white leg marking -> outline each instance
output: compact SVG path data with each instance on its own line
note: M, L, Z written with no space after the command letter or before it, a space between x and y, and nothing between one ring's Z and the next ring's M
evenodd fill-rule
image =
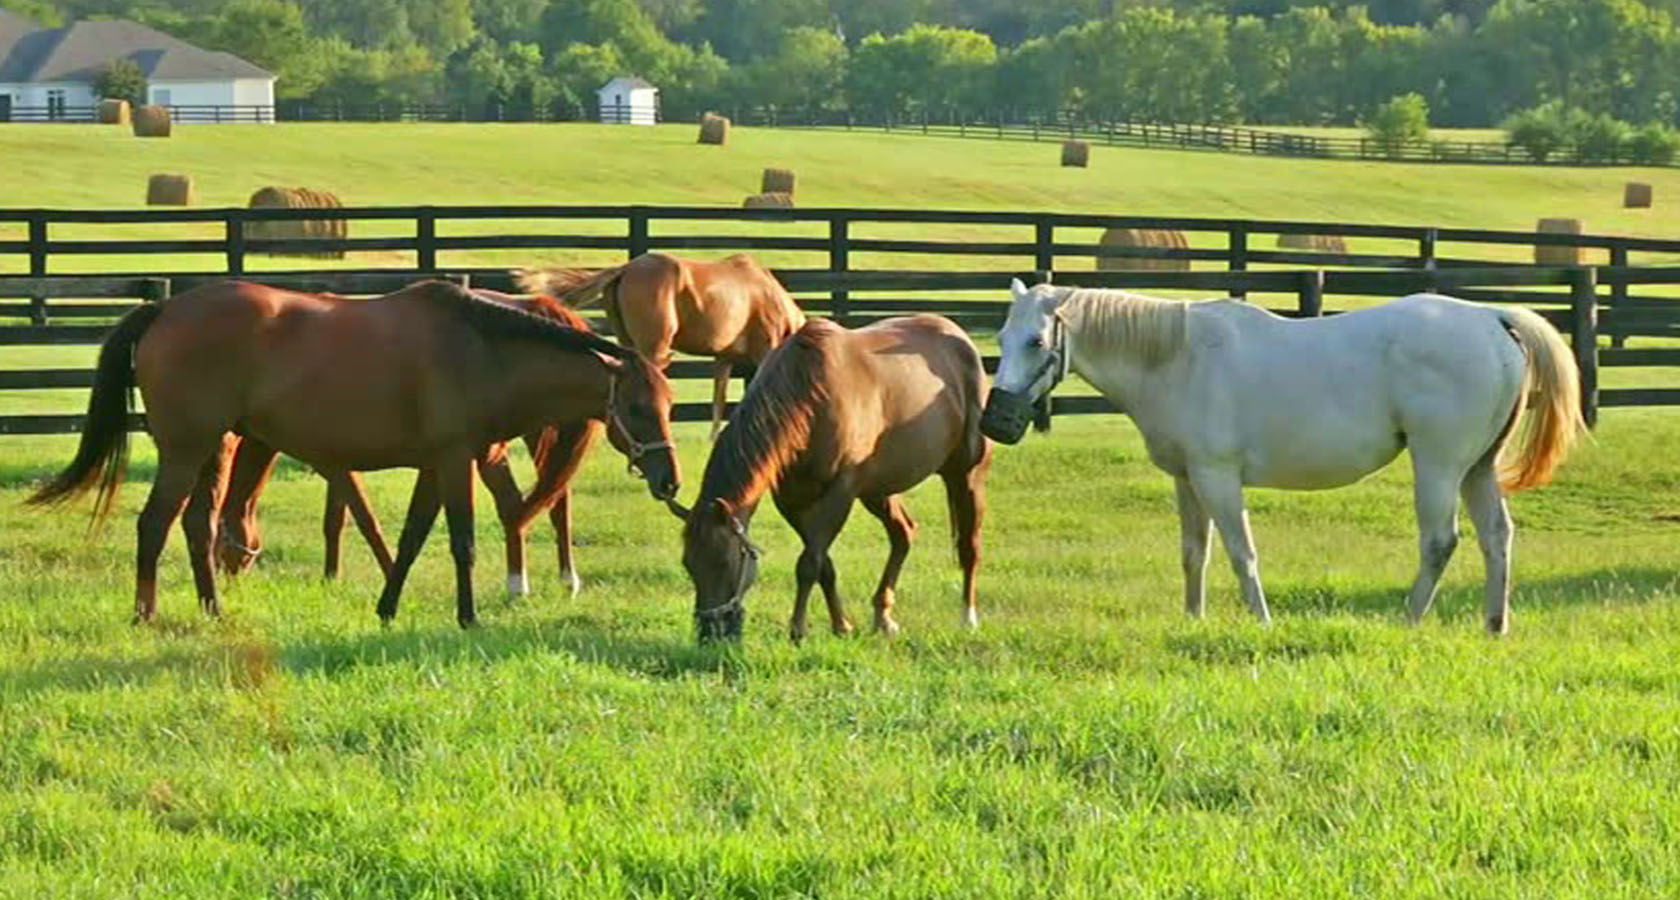
M520 598L529 595L529 584L525 572L509 574L507 585L509 597Z
M979 629L979 617L976 609L968 608L964 608L962 615L962 623L965 628L972 631Z

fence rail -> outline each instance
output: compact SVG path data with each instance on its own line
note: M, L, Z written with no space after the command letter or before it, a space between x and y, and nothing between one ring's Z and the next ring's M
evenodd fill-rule
M275 107L271 105L166 105L174 122L197 124L269 123L277 121ZM0 122L85 124L99 122L98 106L12 106L1 111Z
M873 209L750 210L714 207L570 206L420 206L313 210L281 209L64 210L0 209L0 237L21 231L22 239L0 240L0 267L25 268L28 274L0 275L0 345L88 345L99 342L111 317L209 281L240 275L285 288L363 296L388 293L422 277L446 277L480 287L513 289L508 271L448 259L463 251L569 248L633 257L654 249L761 250L797 255L810 265L779 265L774 271L807 310L854 325L911 312L938 312L977 332L1000 327L1007 305L994 299L962 299L966 292L1001 292L1011 277L1042 278L1077 286L1204 292L1255 298L1288 316L1331 315L1325 298L1391 297L1422 290L1442 290L1482 302L1534 304L1576 344L1588 406L1680 405L1680 390L1658 386L1597 390L1599 366L1680 366L1680 348L1623 346L1627 338L1680 338L1680 265L1629 265L1636 253L1662 264L1680 259L1680 240L1406 226L1052 213ZM1133 247L1111 256L1188 262L1189 271L1092 271L1092 259L1113 249L1094 242L1093 229L1164 228L1186 231L1197 245L1188 250ZM401 225L402 236L260 240L246 236L250 223L330 218ZM373 269L261 271L260 253L405 251L413 264ZM138 274L74 272L73 266L103 255L144 258L177 254L210 254L214 271L172 271L170 265L141 266ZM1384 245L1379 252L1316 253L1257 250L1260 239L1293 234L1331 234ZM92 377L84 369L0 369L0 391L84 389ZM142 225L179 231L193 222L216 231L207 237L65 237L61 233L87 227ZM1534 266L1489 256L1537 247L1574 247L1594 257L1587 266ZM80 428L79 414L0 416L0 434L57 433ZM678 233L672 226L757 223L754 233ZM457 234L451 229L500 220L528 223L498 234ZM1059 412L1104 412L1101 398L1071 397L1058 400ZM924 269L904 264L930 258L973 260L959 270ZM682 404L676 414L686 421L706 418L705 404ZM516 230L546 220L568 227L550 235ZM679 361L673 377L702 377L705 365ZM918 237L869 236L869 232L918 225ZM942 227L962 230L963 236L941 240L919 235ZM1676 299L1632 293L1670 288ZM793 227L806 234L766 233Z

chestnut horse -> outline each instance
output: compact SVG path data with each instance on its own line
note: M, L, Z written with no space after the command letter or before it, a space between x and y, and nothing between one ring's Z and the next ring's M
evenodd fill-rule
M944 480L955 542L964 577L964 624L977 627L975 584L989 447L979 430L985 384L979 353L961 329L943 317L923 315L885 320L851 332L828 320L812 320L767 359L710 456L698 500L692 510L670 505L685 520L683 562L696 589L695 614L701 640L740 636L744 595L755 579L759 553L748 537L749 523L764 492L770 491L781 514L802 538L804 548L797 565L798 588L789 634L797 643L805 634L808 601L813 585L821 584L835 634L848 634L852 627L843 610L829 549L857 499L885 526L891 549L874 598L875 628L891 636L899 629L892 615L896 583L916 527L898 496L936 473Z
M33 504L67 500L97 486L96 520L108 512L125 469L131 388L139 386L158 453L157 474L138 522L136 619L143 622L155 616L157 562L170 526L186 506L183 526L201 607L212 616L220 611L211 561L214 519L224 475L223 435L233 430L330 474L408 466L419 470L393 569L381 594L377 613L387 622L395 616L402 585L441 507L445 508L456 573L457 621L465 628L477 618L472 589L474 460L485 447L554 423L606 420L609 439L647 478L656 499L671 498L680 481L669 429L670 389L659 370L601 338L477 297L450 283L423 281L376 301L349 301L284 291L246 282L220 282L187 291L161 304L142 306L120 320L102 345L89 409L76 457L66 469L32 495Z
M537 470L537 482L529 496L522 495L509 467L505 443L492 445L479 456L478 473L493 497L505 533L509 594L517 596L528 594L529 584L525 559L526 541L532 522L546 509L556 532L561 575L574 596L582 585L575 569L572 550L569 483L601 431L600 422L588 421L548 425L523 437ZM262 541L255 508L279 454L257 440L228 437L238 443L217 532L217 560L223 571L235 576L249 569L262 551ZM347 515L352 515L385 575L389 575L393 559L358 476L353 471L331 476L323 522L325 545L324 576L333 579L339 574L341 539ZM590 331L588 323L574 311L546 296L524 297L477 289L471 292L482 299L514 306L582 331Z
M619 267L602 270L572 269L520 270L515 273L522 290L554 296L577 308L600 301L618 338L663 369L670 363L672 351L715 358L712 436L715 440L723 421L730 370L735 363L755 365L805 323L805 315L775 277L751 257L737 254L715 262L680 259L659 253L647 253Z

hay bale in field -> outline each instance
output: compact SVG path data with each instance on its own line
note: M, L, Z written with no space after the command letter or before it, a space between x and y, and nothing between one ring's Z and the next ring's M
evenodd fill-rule
M1535 264L1547 266L1577 266L1582 264L1582 248L1577 246L1554 246L1536 245L1535 250ZM1536 232L1543 234L1559 234L1578 235L1583 233L1582 221L1578 219L1556 218L1539 219Z
M172 130L172 120L170 111L166 106L148 105L135 110L132 119L132 130L134 135L140 137L170 137Z
M347 219L304 219L280 221L251 221L246 224L246 237L251 240L281 240L306 238L325 239L343 239L347 237ZM343 207L340 199L330 192L307 188L288 188L268 186L253 193L247 205L251 209L333 209ZM268 252L274 256L294 256L343 259L346 254L341 250L325 250L317 252Z
M1624 208L1650 208L1653 204L1653 188L1651 184L1638 182L1627 182L1624 188Z
M195 199L192 177L187 175L167 174L154 174L149 177L146 200L147 205L192 206Z
M105 99L100 102L97 110L98 122L102 124L126 125L131 123L131 108L128 100L116 99Z
M1105 230L1099 242L1102 247L1169 249L1189 249L1188 240L1182 231L1173 230L1121 228ZM1167 259L1138 258L1106 254L1100 249L1096 255L1097 269L1105 271L1190 271L1190 260L1181 258Z
M1337 235L1298 234L1280 234L1276 243L1279 249L1295 250L1341 254L1346 254L1348 249L1345 237Z
M764 168L761 179L761 192L766 194L775 193L791 195L795 192L795 174L792 170L783 168Z
M705 113L701 119L698 143L720 146L726 144L731 124L728 118L711 113Z
M1067 140L1061 144L1061 166L1083 168L1088 167L1090 152L1090 146L1088 142L1081 140Z
M783 192L764 192L758 194L748 195L743 202L743 207L749 209L794 208L793 195Z

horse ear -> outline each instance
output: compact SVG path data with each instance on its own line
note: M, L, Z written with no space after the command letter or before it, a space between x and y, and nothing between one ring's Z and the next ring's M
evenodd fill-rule
M1024 297L1027 293L1027 289L1023 282L1018 278L1013 278L1010 285L1010 290L1013 296L1017 299Z
M714 498L709 508L711 513L721 519L728 519L733 517L735 510L733 505L727 500L723 498Z

